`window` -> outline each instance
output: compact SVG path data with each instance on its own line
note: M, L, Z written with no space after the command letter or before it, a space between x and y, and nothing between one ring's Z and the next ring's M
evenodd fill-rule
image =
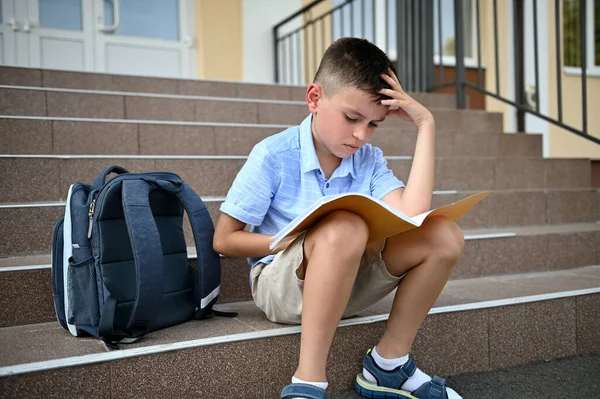
M40 26L46 28L60 29L80 31L82 30L82 4L80 0L39 0L39 4Z
M563 62L566 69L570 68L582 68L581 35L580 7L582 3L580 0L564 0L563 5ZM586 36L587 46L586 52L587 64L586 68L589 70L600 69L600 1L587 0L587 32Z
M114 34L120 36L127 36L148 38L152 39L179 40L179 0L120 0L120 24ZM104 0L105 25L112 25L113 21L114 1Z

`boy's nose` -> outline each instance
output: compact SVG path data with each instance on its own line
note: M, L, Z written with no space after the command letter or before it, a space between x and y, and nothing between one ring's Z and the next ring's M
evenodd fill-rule
M368 133L369 134L367 129L356 129L353 134L358 140L363 141L368 137Z

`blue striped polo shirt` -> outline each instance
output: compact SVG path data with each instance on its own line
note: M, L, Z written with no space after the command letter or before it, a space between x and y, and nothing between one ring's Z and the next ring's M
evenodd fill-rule
M235 179L220 210L234 218L250 225L250 232L273 235L323 196L354 192L372 196L380 199L395 189L404 187L403 183L395 177L389 168L381 150L367 143L349 157L343 159L339 166L328 179L325 178L316 154L311 129L312 115L308 115L299 126L291 127L282 132L266 138L254 146L247 160ZM269 263L273 260L274 254L261 258L249 258L248 263L253 266L260 262Z

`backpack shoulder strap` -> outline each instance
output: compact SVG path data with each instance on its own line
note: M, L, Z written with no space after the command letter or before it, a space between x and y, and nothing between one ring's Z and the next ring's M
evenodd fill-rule
M212 307L217 300L220 289L221 269L219 256L213 249L214 226L207 208L201 199L187 183L183 182L181 190L176 193L182 202L190 220L197 252L198 260L198 280L194 286L198 288L196 293L197 310L195 318L201 318L212 315Z
M131 243L134 258L137 283L135 299L128 323L127 328L133 337L141 336L148 331L158 314L163 291L163 279L164 267L162 247L158 230L149 202L150 185L144 180L133 179L135 180L123 180L122 185L122 203L127 227Z

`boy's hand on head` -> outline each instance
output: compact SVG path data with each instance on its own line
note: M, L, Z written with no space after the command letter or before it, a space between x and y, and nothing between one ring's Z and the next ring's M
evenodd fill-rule
M390 99L381 101L382 105L397 106L397 109L390 108L387 113L388 116L397 116L407 121L411 121L420 127L430 123L434 124L434 118L430 111L421 104L415 100L404 91L401 86L398 79L392 70L388 67L388 74L382 74L380 77L390 85L391 89L383 89L378 92L392 98Z

